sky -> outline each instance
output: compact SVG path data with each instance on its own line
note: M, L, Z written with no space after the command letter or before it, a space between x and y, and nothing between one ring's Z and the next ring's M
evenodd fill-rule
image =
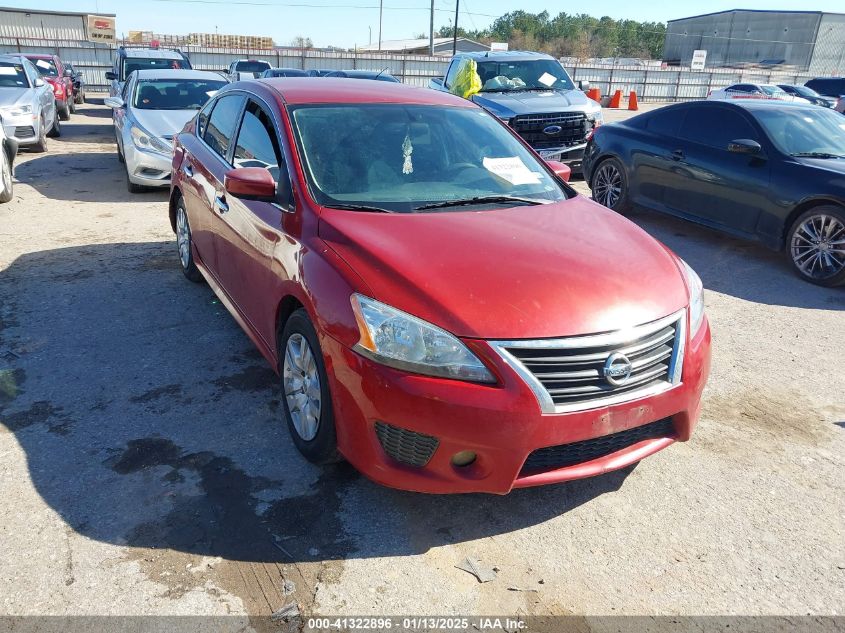
M352 47L378 41L379 19L378 0L29 0L2 0L3 6L35 9L117 14L117 34L140 30L177 35L198 32L270 36L280 45L288 45L295 36L310 37L316 46ZM603 0L599 2L562 3L545 0L522 0L517 4L510 0L460 0L459 25L469 29L480 29L487 26L498 16L518 8L535 13L547 10L552 16L562 11L645 21L661 21L735 8L754 9L805 10L845 12L844 0L816 0L814 6L804 6L796 0L747 0L743 4L736 0L705 0L666 4L662 2L633 2L629 0ZM407 39L428 32L430 0L381 0L383 4L382 40ZM435 0L435 29L450 23L454 16L455 0Z

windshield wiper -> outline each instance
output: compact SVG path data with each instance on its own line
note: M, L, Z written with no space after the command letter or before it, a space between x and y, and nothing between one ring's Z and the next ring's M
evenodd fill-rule
M798 152L790 154L791 156L798 157L804 157L824 159L828 159L845 158L845 155L842 155L825 152Z
M384 208L373 206L353 204L340 204L330 203L325 205L326 207L334 209L355 211L387 213L392 213L394 212Z
M509 203L514 202L529 205L536 205L547 204L549 201L514 196L498 195L491 195L489 196L480 196L464 199L449 200L415 207L413 211L460 206L465 206L489 203Z

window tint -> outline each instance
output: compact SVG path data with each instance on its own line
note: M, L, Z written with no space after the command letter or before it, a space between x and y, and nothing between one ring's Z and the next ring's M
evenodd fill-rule
M749 139L759 141L758 135L752 126L741 114L726 107L706 107L689 108L679 136L687 140L720 149L727 150L728 143L735 139Z
M688 108L665 108L656 112L648 119L647 128L650 132L670 137L677 137Z
M237 139L233 162L236 167L263 167L268 169L273 176L274 180L278 181L279 176L280 154L277 139L271 119L258 105L250 101L246 109Z
M245 98L237 93L232 95L225 95L218 100L214 106L203 137L207 144L222 157L226 157L231 140L234 134L240 112Z

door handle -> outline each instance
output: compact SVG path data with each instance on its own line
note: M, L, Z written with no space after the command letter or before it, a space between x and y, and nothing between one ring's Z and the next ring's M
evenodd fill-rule
M672 152L672 158L675 160L683 160L685 156L684 151L680 149L677 149Z
M185 174L188 178L193 177L194 174L192 166L188 163L186 162L183 168L184 175Z
M230 206L226 202L223 197L219 195L215 197L214 204L215 209L221 214L228 212Z

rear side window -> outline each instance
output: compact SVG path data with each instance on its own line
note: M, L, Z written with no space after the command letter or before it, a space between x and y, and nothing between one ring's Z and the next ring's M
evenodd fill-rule
M688 108L686 116L680 130L680 137L686 140L719 149L726 150L729 142L736 139L747 139L759 141L759 136L753 127L740 113L726 107L704 107Z
M677 137L688 108L664 108L653 113L648 120L646 128L650 132L664 136Z
M227 155L230 143L234 135L240 113L245 99L242 94L223 95L213 107L203 137L206 143L224 159Z

